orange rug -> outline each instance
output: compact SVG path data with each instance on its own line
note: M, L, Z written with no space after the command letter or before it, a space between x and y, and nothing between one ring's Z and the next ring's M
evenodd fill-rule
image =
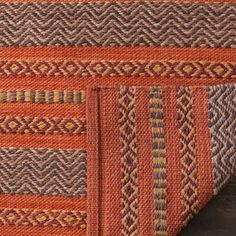
M88 110L88 210L89 217L88 230L88 235L176 235L205 205L229 180L236 172L235 143L235 110L236 86L228 84L215 86L199 86L127 87L97 87L89 89L87 98Z
M63 1L55 0L0 0L0 192L0 235L7 236L47 236L102 235L121 236L176 235L211 198L216 195L235 173L236 165L236 40L236 2L232 0L147 1L79 0Z

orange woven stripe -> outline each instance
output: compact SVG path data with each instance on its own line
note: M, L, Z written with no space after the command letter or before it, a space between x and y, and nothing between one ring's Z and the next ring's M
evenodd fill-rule
M188 86L195 85L209 85L224 84L233 83L234 80L224 79L218 79L206 78L202 79L196 78L171 78L152 77L148 78L136 77L108 77L104 78L98 77L94 78L90 77L65 77L61 78L55 77L29 77L7 76L2 76L0 82L0 87L4 89L10 89L14 88L21 89L52 89L50 90L57 89L85 90L89 86L117 86L121 84L123 85L140 86L141 83L143 87L144 86L165 85L169 86L178 85Z
M26 90L24 89L41 90L73 90L81 90L81 85L82 85L84 89L82 90L85 90L87 84L87 78L69 77L44 77L37 76L33 77L23 76L17 76L13 75L15 76L1 76L0 85L2 90L3 89L7 89L12 90L17 89Z
M105 235L120 235L120 225L121 221L120 214L120 185L121 181L119 165L120 167L120 146L116 139L112 139L109 137L119 137L119 128L117 125L118 113L117 108L118 96L115 90L108 90L100 94L98 90L94 89L88 93L87 108L87 117L89 117L88 142L90 143L88 153L88 183L89 187L88 200L89 204L88 209L88 231L90 236ZM102 123L98 124L98 118ZM106 192L102 192L102 190L106 189ZM96 171L98 170L102 171L101 173ZM99 137L96 135L100 133Z
M99 146L99 122L97 122L98 116L98 96L96 92L92 90L88 90L88 97L91 98L87 100L87 113L86 117L89 117L88 122L87 139L89 144L87 151L87 168L88 172L87 179L87 188L88 194L87 198L88 204L88 215L87 222L88 234L92 236L98 235L99 229L99 189L100 179L99 177L100 173L99 169L100 165L99 158L100 154L98 144Z
M1 229L1 235L10 236L17 236L21 235L30 236L50 236L86 236L86 229L81 229L65 228L41 227L37 227L11 226L2 226Z
M77 104L37 104L23 103L25 104L14 103L8 104L10 103L0 103L0 114L2 115L19 116L26 116L45 117L43 116L53 117L58 116L56 117L71 118L75 118L73 117L80 118L85 117L85 104L75 105Z
M212 161L210 145L210 140L208 124L208 105L207 94L206 89L202 88L197 88L193 90L194 106L195 106L193 112L194 117L195 133L196 146L197 158L198 184L198 197L200 204L200 208L204 207L205 205L210 199L213 195L213 188L212 165Z
M168 228L167 226L168 235L172 236L177 234L182 227L182 219L181 190L181 166L179 153L180 153L180 145L178 132L177 125L174 121L176 121L177 117L177 113L176 109L177 105L175 87L171 88L165 88L163 92L164 104L164 125L166 145L167 167L167 216Z
M75 210L84 211L88 208L87 207L86 197L75 197L53 196L45 196L47 195L42 196L36 195L15 195L1 194L0 197L0 208L17 208L48 209L53 210L57 209L64 210Z
M154 219L153 210L153 179L152 172L153 174L152 149L152 141L150 121L149 100L149 91L142 89L137 89L136 96L136 117L137 135L138 155L138 176L140 176L138 186L139 184L139 193L140 191L139 198L139 234L144 235L148 232L153 235L154 232L154 224L152 219Z
M137 47L91 47L67 47L69 46L61 47L49 46L47 47L1 47L0 54L0 59L5 60L12 59L10 60L24 59L29 60L37 58L41 60L46 59L58 59L56 60L64 59L85 60L154 60L174 60L197 61L201 60L210 61L218 61L222 62L227 61L233 62L236 61L236 55L233 48L208 48L162 47L147 47L143 46Z
M107 205L106 211L106 215L104 220L106 220L106 225L104 225L104 235L121 235L121 215L120 196L121 188L120 163L120 143L116 140L109 137L115 137L119 138L119 126L117 125L118 119L118 94L116 90L108 90L104 92L101 96L101 111L102 115L100 118L102 122L101 129L101 147L103 150L103 159L106 164L106 169L105 167L103 178L105 182L107 198L103 201L104 206Z
M30 147L39 148L51 148L72 149L86 149L86 134L78 135L80 136L59 135L43 135L33 134L35 135L27 134L22 135L10 134L3 134L1 135L0 136L0 146L3 147L27 147L32 148Z

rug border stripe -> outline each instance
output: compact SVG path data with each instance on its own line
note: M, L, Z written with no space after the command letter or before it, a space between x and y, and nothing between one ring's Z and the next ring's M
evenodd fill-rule
M197 157L196 162L197 160L198 184L198 196L200 208L203 208L206 204L213 196L213 184L212 167L213 169L212 162L212 157L210 145L210 136L208 124L208 101L206 88L201 87L193 89L193 102L194 100L193 108L193 113L194 119L195 135L196 151Z
M117 61L126 60L126 61L133 60L172 60L195 61L205 61L236 62L236 56L234 48L202 48L180 47L156 47L152 46L148 47L147 46L131 47L119 46L121 47L109 47L87 46L70 47L68 46L63 47L47 46L43 47L39 46L40 47L1 47L0 54L0 60L15 60L20 59L33 60L37 59L43 60L47 59L54 60L66 59L75 60L113 60Z
M176 106L177 108L176 94L175 87L171 88L163 88L164 110L164 126L166 142L167 169L167 229L168 235L176 235L182 227L182 214L181 191L182 188L181 177L180 148L179 134L178 132L177 123L172 121L177 121L177 113ZM174 229L169 227L171 224L176 226Z
M138 162L139 160L138 176L143 176L138 181L139 189L140 193L138 203L139 201L139 231L138 231L140 235L145 235L146 232L154 233L153 228L154 230L154 221L150 219L154 219L153 208L153 177L152 173L153 169L152 154L151 148L152 146L152 142L149 109L149 91L146 89L137 88L136 93L136 102L135 106L136 112L137 141L138 151Z

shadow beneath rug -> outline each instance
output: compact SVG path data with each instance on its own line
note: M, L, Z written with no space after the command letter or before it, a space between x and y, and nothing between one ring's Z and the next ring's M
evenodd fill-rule
M214 199L210 201L208 205L202 210L200 212L178 236L200 236L198 235L205 236L236 236L236 178L234 178Z

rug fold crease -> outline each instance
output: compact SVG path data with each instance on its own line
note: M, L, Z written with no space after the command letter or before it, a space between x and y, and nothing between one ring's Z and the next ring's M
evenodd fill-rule
M225 85L205 86L166 86L144 87L133 86L91 87L87 88L87 113L88 164L88 235L177 235L213 196L217 195L220 190L235 174L236 164L235 141L236 87L234 83Z

